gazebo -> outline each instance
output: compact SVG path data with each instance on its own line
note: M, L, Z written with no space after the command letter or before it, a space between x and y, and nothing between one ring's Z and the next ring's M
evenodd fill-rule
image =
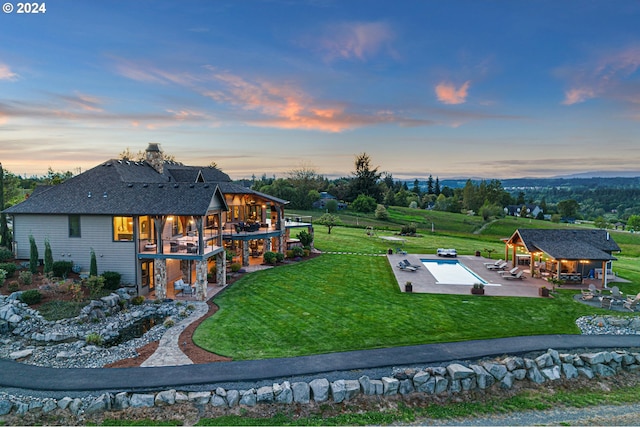
M600 277L605 287L607 274L611 274L610 262L617 259L611 254L621 249L606 230L572 229L517 229L511 237L505 240L505 259L512 262L514 267L520 264L529 264L532 277L550 276L565 283L581 283L586 274L590 277L596 277L600 271Z

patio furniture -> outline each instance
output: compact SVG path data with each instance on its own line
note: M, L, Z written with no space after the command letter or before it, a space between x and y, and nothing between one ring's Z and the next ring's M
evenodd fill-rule
M507 267L508 263L503 261L500 264L496 265L486 265L486 268L490 270L502 270Z
M601 296L601 306L602 308L611 309L611 305L613 300L611 297L607 296L603 296L602 298Z
M623 301L624 299L623 295L622 294L617 286L615 286L611 288L611 296L613 300L613 303L618 303Z
M183 295L193 295L193 290L190 284L184 282L183 279L180 279L174 282L174 290L176 294L176 296L179 292Z
M509 275L513 276L517 274L519 270L519 268L517 267L515 267L510 270L506 271L499 271L497 272L500 276L504 278L505 276Z
M595 296L599 296L601 293L602 292L598 289L596 287L594 284L589 284L589 286L588 287L590 292Z
M169 244L170 244L170 252L175 253L173 252L178 252L179 246L178 242L171 241Z
M497 266L504 262L504 260L500 259L494 262L486 262L484 263L485 267L492 266Z
M447 249L443 248L438 248L437 251L437 255L443 257L457 257L457 253L456 249L451 248Z
M584 300L589 300L593 299L595 295L593 294L591 290L586 289L582 289L581 291L582 295L581 299Z
M405 259L402 261L406 266L411 267L416 268L416 269L421 267L421 265L416 265L412 264L406 259Z
M401 262L398 263L398 267L402 270L415 272L417 269L418 268L410 265L408 265L401 261Z
M623 307L628 309L633 312L640 301L640 293L638 294L637 294L635 298L632 299L628 297L623 303Z
M520 270L517 274L509 276L510 275L504 275L503 277L504 279L513 280L518 279L516 280L521 280L525 278L524 273L524 271Z
M189 243L191 242L187 243L186 248L188 253L197 253L198 251L198 246L193 243Z

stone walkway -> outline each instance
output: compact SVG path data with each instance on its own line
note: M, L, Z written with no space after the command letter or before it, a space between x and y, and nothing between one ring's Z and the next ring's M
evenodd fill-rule
M160 340L159 345L155 352L146 360L141 365L141 367L175 366L184 365L189 365L194 363L181 351L179 343L179 336L187 326L199 319L207 313L209 308L206 302L189 302L195 306L195 310L186 318L181 320L167 331Z

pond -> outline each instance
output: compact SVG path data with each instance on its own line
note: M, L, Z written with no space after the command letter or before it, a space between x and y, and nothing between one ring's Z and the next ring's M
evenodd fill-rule
M119 335L104 342L104 346L115 346L133 339L141 337L153 327L163 322L165 318L158 316L152 316L138 320L120 331Z

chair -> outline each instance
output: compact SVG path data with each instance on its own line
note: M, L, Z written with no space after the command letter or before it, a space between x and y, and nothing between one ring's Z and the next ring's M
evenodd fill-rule
M486 265L486 268L490 270L502 270L507 267L508 263L504 261L503 260L500 264L496 265Z
M594 284L589 284L589 286L588 287L590 292L595 296L599 296L601 293L601 291L600 290L596 288Z
M177 242L170 241L170 252L175 253L173 252L178 252L178 250L179 246Z
M613 301L612 297L607 296L603 296L601 299L601 306L602 308L611 309L612 301Z
M194 290L192 286L188 284L185 283L185 284L182 290L182 295L192 295L194 294Z
M501 276L505 279L511 280L518 279L516 280L521 280L525 278L524 273L521 269L517 274L513 275L507 275Z
M416 267L406 264L402 261L398 263L398 267L402 270L414 272L417 270L417 267Z
M611 288L611 296L613 300L613 303L623 302L624 298L619 289L617 286L615 286Z
M593 299L595 295L593 294L591 290L586 289L582 289L581 291L582 295L581 299L584 300L589 300Z
M412 264L406 259L405 258L402 262L408 267L411 267L416 268L416 269L421 267L421 265L416 265Z
M186 246L187 252L190 253L196 253L198 252L198 248L194 243L188 242Z
M627 298L623 303L623 307L628 309L633 312L640 301L640 293L638 294L637 294L635 298L631 299L632 298Z
M500 259L494 262L485 262L484 264L488 269L488 266L495 265L495 266L499 265L504 262L502 259Z
M510 270L506 271L498 271L498 274L502 277L504 277L508 275L516 275L518 272L518 267L515 267Z

